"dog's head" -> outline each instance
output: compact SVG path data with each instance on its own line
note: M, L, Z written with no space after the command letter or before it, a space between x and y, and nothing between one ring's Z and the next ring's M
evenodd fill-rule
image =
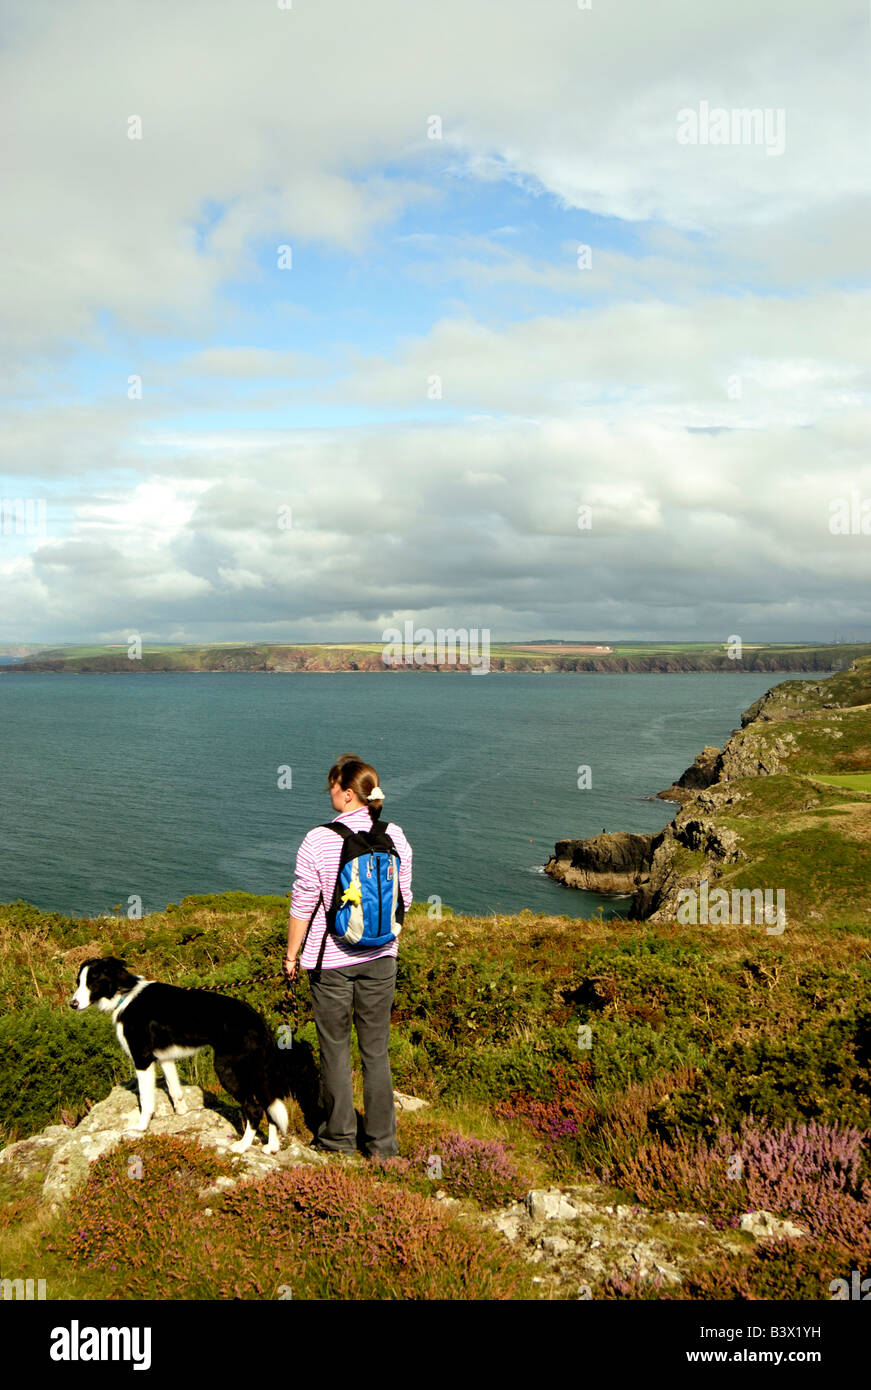
M79 968L77 987L69 1002L72 1009L83 1010L92 1005L103 1011L111 1011L125 994L133 988L141 977L132 974L123 960L113 957L87 959Z

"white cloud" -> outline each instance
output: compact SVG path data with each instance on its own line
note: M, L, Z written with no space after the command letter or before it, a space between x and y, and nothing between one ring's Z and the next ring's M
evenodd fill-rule
M10 95L0 314L8 339L0 370L17 403L8 413L7 458L14 488L49 498L50 536L0 551L4 637L95 633L345 636L409 614L515 632L730 632L752 623L802 636L861 621L868 553L827 530L829 499L858 487L870 496L868 294L850 289L868 273L869 209L865 130L868 15L840 0L823 10L747 0L722 5L632 0L580 10L564 0L446 0L428 9L399 0L257 7L240 0L165 0L120 11L113 0L33 1L10 16L0 76ZM283 299L270 328L309 319L322 334L310 356L255 336L243 295L267 283L255 252L285 243L316 258L339 254L362 271L370 248L403 255L393 295L430 293L403 336L330 341L328 283L314 306ZM779 158L757 147L683 146L676 139L677 111L700 103L785 109L787 142ZM523 195L530 214L558 198L596 238L588 213L631 221L638 242L603 227L588 271L578 270L570 237L534 254L516 239ZM448 169L459 204L485 182L517 191L487 235L445 212ZM287 410L384 412L385 425L287 429ZM99 354L120 340L123 355L91 391L78 378L78 352ZM531 296L523 314L479 312L447 294ZM589 536L575 525L579 503L599 509ZM263 429L233 428L240 404L263 420ZM124 396L130 371L146 382L142 403ZM129 116L142 117L143 140L127 140ZM294 510L290 532L275 524L280 505ZM431 115L442 118L442 141L425 137ZM442 400L429 399L431 376L442 378Z

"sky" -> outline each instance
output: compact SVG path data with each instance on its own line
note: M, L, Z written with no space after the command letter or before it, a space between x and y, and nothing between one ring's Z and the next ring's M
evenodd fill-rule
M871 546L871 356L869 94L871 11L867 2L595 0L290 0L3 1L0 64L3 127L0 310L3 457L0 466L0 642L230 641L378 641L389 626L490 630L493 641L517 638L791 641L871 640L868 587Z

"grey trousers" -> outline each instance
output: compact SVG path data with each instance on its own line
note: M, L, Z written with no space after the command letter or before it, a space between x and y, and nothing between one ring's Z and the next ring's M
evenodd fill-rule
M320 1099L323 1115L315 1140L317 1147L353 1154L357 1147L357 1116L354 1108L350 1059L350 1035L352 1016L356 1030L363 1072L365 1151L369 1156L395 1157L398 1153L392 1079L388 1055L390 1019L396 983L397 957L387 955L374 960L335 968L308 971L320 1052Z

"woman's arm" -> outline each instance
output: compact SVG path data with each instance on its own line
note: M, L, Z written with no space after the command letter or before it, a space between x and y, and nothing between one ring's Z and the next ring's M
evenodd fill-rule
M317 906L321 893L321 884L310 840L311 831L302 842L297 856L288 927L288 941L284 964L285 973L291 979L299 967L299 955L309 922Z
M284 962L284 971L291 979L299 967L299 954L308 926L308 918L298 918L291 916L289 921L287 950Z
M404 834L399 827L393 825L392 830L395 832L393 838L400 860L399 885L406 912L412 903L412 850Z

